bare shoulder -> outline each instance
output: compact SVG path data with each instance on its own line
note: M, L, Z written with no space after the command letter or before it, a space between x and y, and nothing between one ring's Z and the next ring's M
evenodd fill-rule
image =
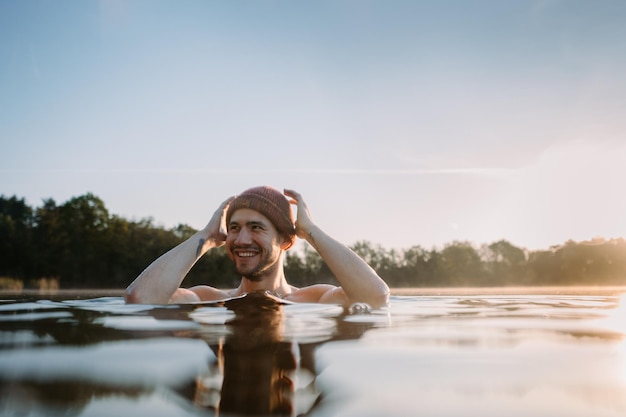
M297 289L296 289L285 299L295 302L324 303L333 304L348 305L349 301L343 289L340 287L328 284L317 284Z
M231 291L227 290L223 290L204 285L198 285L200 286L195 286L188 289L180 288L176 291L170 300L170 303L182 303L206 301L220 301L232 297Z

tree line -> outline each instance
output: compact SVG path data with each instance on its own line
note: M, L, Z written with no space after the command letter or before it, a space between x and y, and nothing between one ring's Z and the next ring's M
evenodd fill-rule
M40 207L29 207L23 198L0 196L0 278L21 281L27 287L32 287L43 278L57 282L62 289L124 288L152 261L196 232L191 226L181 224L169 229L156 224L152 218L133 221L109 213L103 201L91 192L58 204L52 199L45 199ZM557 285L626 285L626 241L622 239L598 239L587 242L570 241L543 250L531 251L517 247L505 240L477 246L469 242L454 241L441 248L427 249L417 245L403 250L387 249L367 241L358 241L350 247L369 263L391 287L427 287ZM205 283L224 288L237 286L239 279L223 247L207 252L191 270L183 284L187 286ZM305 246L302 251L288 251L285 256L285 273L290 282L297 286L319 283L336 283L327 266L312 248Z

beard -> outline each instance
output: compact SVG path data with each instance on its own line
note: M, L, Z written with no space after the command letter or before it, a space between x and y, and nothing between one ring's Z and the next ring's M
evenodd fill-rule
M238 260L236 255L233 255L233 260L236 272L244 278L254 282L259 282L263 280L265 276L276 270L279 266L279 255L264 250L260 250L258 255L260 258L256 265L252 266L242 265L242 263ZM231 253L236 253L231 249ZM239 249L243 249L242 247L238 247Z

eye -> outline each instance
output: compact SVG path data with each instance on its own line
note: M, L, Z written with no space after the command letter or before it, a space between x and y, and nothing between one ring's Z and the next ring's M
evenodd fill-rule
M250 230L255 231L257 232L266 230L266 228L264 224L259 222L252 222L249 224Z
M228 227L228 231L231 232L233 232L239 230L239 226L236 224L230 224Z

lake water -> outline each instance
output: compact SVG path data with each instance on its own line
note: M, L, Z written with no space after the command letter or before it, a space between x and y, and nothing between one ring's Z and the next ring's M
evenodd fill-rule
M454 292L393 296L388 310L348 312L338 306L310 304L281 305L263 296L213 304L164 306L126 305L120 297L77 299L6 297L0 304L0 416L240 416L245 415L388 416L547 416L626 416L626 291L614 290L543 294L541 290L524 293L490 291L485 294Z

